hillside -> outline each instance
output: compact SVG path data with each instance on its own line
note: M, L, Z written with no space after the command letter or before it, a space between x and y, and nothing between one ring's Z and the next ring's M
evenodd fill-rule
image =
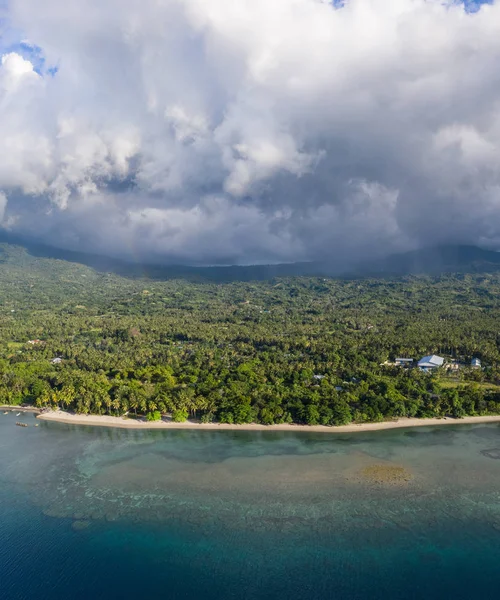
M103 256L64 250L38 244L24 243L20 240L15 243L4 234L0 238L0 261L13 265L35 264L36 259L53 259L88 266L100 273L112 273L126 277L161 280L172 279L183 279L194 281L230 282L235 281L262 281L280 277L295 277L299 276L320 277L346 277L350 278L400 276L420 274L437 275L448 273L496 273L500 268L500 253L471 246L445 246L418 250L410 252L392 255L376 261L363 261L355 266L340 270L328 261L264 265L236 266L200 266L137 264Z
M373 421L402 416L416 417L500 413L500 273L483 273L342 278L302 276L222 283L205 277L194 280L181 277L149 279L99 271L76 262L37 256L18 246L4 245L0 249L0 403L31 402L43 407L63 406L81 413L120 414L127 411L151 416L168 413L180 421L190 415L209 421L234 422L332 424ZM463 363L459 372L427 375L416 369L399 369L388 364L398 356L418 358L431 352ZM481 359L485 368L476 371L467 367L473 355ZM60 364L50 362L58 356Z
M34 264L35 259L50 259L88 266L98 272L105 273L112 273L125 277L157 280L176 279L184 279L192 281L210 281L219 282L268 280L277 277L288 277L309 275L314 276L327 275L332 272L325 266L315 263L297 263L266 265L234 266L204 266L137 264L103 256L64 250L38 244L9 243L4 237L3 244L0 236L0 260L12 265L21 264Z
M447 273L494 273L500 270L500 253L482 249L472 246L440 246L442 247L429 248L393 255L378 261L363 263L353 270L353 274L360 276L401 276L415 274L437 275Z

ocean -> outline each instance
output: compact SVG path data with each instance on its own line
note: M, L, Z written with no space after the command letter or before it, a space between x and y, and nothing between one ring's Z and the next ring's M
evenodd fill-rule
M205 599L484 599L500 597L500 428L499 424L430 427L350 434L177 430L146 431L97 428L42 422L36 428L33 414L21 416L30 428L15 427L15 414L0 415L0 599L166 598Z

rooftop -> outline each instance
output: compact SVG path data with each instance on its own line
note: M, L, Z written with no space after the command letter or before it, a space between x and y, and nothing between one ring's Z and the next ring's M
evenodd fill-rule
M419 368L420 367L438 367L442 366L444 362L444 358L441 357L436 355L429 355L422 357L418 363Z

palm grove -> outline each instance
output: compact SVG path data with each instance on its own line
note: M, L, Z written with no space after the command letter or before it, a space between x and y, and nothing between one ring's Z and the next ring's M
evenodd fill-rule
M155 281L97 272L83 265L32 257L20 248L6 245L1 248L0 281L0 404L33 404L40 407L61 408L82 413L142 416L155 420L168 413L178 422L189 418L230 423L298 423L335 425L403 417L459 416L500 413L500 363L498 327L500 320L500 276L496 274L407 277L393 280L363 279L282 278L270 281L218 283L181 279ZM443 370L429 376L416 369L403 369L382 364L399 356L417 357L432 352L465 360L478 355L486 367L481 370L463 369L451 379Z

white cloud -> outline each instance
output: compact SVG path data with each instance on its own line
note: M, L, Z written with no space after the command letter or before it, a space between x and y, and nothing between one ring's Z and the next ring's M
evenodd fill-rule
M459 3L439 0L348 0L341 9L324 0L142 0L87 0L84 12L80 0L10 0L8 15L12 27L44 51L45 66L58 65L57 75L37 74L28 58L12 51L4 54L0 70L0 189L8 200L3 209L13 230L64 246L150 260L241 262L337 257L344 261L426 244L460 242L497 246L500 239L500 7L498 0L471 15Z

